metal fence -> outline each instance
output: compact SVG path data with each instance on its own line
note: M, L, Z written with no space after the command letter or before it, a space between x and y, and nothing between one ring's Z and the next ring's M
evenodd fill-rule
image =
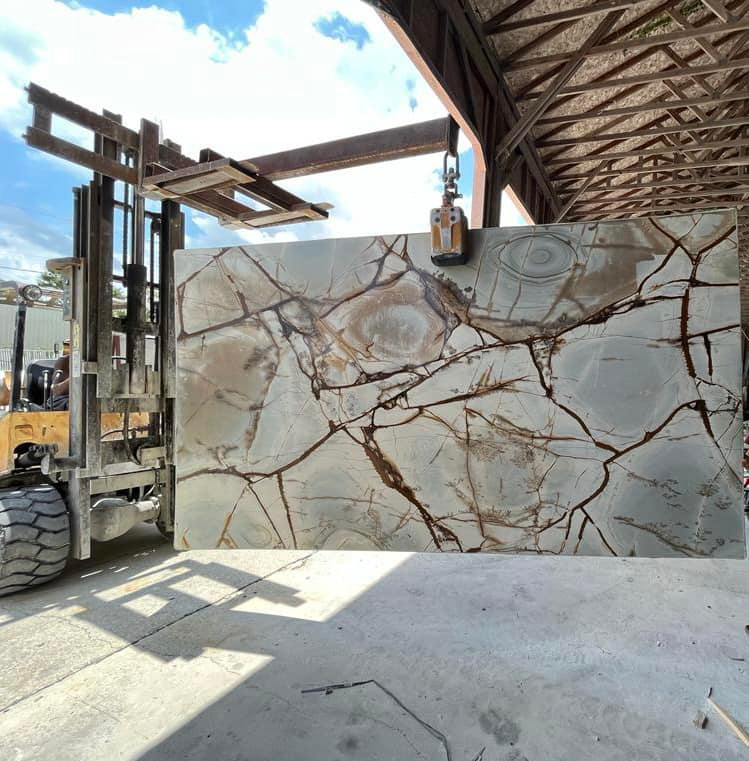
M43 350L27 350L23 352L23 365L25 369L32 362L39 359L55 358L54 352ZM0 348L0 372L12 370L12 348Z

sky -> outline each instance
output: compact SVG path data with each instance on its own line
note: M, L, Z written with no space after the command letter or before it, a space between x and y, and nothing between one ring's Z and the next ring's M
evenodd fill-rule
M71 255L72 188L91 179L88 171L26 146L21 137L32 116L23 87L31 81L99 113L103 107L122 115L125 124L136 129L142 116L160 124L162 137L174 140L193 158L204 146L238 159L445 116L444 108L371 7L357 0L156 0L2 0L0 10L0 279L33 280L49 258ZM280 183L308 201L333 203L329 220L264 230L233 231L220 227L212 217L187 209L187 248L243 243L427 231L429 209L439 204L442 156L430 155L290 180ZM473 159L467 140L461 138L462 206L469 214ZM60 119L53 119L54 133L90 147L90 136ZM520 214L505 197L502 225L525 224Z

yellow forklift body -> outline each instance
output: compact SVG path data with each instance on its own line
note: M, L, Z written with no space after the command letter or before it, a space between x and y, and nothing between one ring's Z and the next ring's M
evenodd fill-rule
M14 469L14 454L20 446L27 444L56 444L58 448L58 456L67 456L69 448L69 411L48 411L16 411L6 413L0 417L0 475L5 475ZM101 418L101 435L109 440L121 439L124 421L122 413L102 413ZM139 413L130 415L130 428L148 426L149 413Z

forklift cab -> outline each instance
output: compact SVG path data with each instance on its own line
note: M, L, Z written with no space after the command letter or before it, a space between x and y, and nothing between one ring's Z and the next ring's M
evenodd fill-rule
M30 363L25 369L25 394L19 400L14 409L22 411L68 410L68 394L54 394L54 387L69 376L65 368L59 368L61 357L56 358L38 359ZM69 342L65 341L62 357L69 356Z
M8 409L0 415L0 478L40 465L42 452L53 446L58 450L67 448L69 414L67 410L67 398L56 405L53 393L53 385L66 376L64 370L59 368L59 357L36 359L24 367L24 353L27 311L41 296L41 289L35 285L25 285L18 288L15 326L13 339L12 368L5 381L7 388L7 398L3 400ZM69 341L63 341L63 356L69 353Z
M19 400L22 407L34 410L38 408L46 409L48 403L52 396L51 389L56 380L55 375L60 374L59 370L55 371L56 359L40 359L33 362L27 366L25 374L26 378L26 395Z

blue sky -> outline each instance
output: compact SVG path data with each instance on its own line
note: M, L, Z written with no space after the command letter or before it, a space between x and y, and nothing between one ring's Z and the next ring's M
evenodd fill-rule
M140 116L160 123L163 135L179 142L190 156L207 146L239 159L282 149L443 116L445 110L371 8L359 0L207 0L161 0L155 4L120 0L6 0L0 7L0 212L0 279L33 279L48 257L70 255L72 187L88 180L86 171L27 148L20 138L31 116L22 87L30 80L97 111L104 107L123 114L124 123L137 128ZM188 245L195 247L247 242L409 232L426 229L429 208L438 203L440 156L429 156L289 181L286 186L306 199L334 203L329 221L261 231L235 232L220 227L208 216L188 211ZM470 196L473 157L463 142L461 190ZM505 204L505 224L519 224L521 219ZM63 135L80 138L62 122L54 127ZM166 80L172 83L166 92L160 85ZM461 203L469 211L470 197Z

